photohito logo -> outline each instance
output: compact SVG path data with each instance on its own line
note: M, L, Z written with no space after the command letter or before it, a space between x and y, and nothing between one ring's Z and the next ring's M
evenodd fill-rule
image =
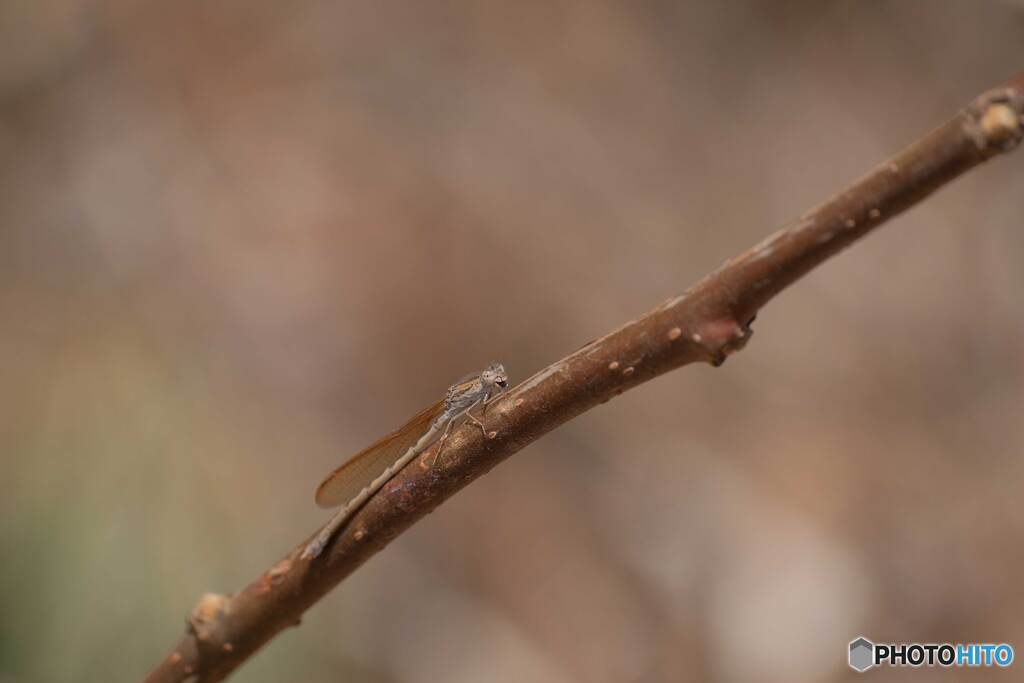
M849 643L848 663L850 667L859 672L863 672L875 666L886 665L892 667L914 667L927 666L988 667L993 666L1006 667L1013 663L1014 655L1013 647L1008 644L985 644L981 643L959 644L942 643L938 644L905 643L901 644L876 644L862 636Z

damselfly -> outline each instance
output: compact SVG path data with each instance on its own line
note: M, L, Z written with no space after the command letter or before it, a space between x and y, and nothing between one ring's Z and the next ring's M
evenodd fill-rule
M483 371L464 377L450 387L445 398L422 411L396 431L384 437L354 456L326 477L317 490L315 500L320 507L331 508L342 504L342 508L304 549L301 556L309 559L317 557L346 520L408 463L435 441L439 440L435 461L457 420L463 416L481 428L486 437L487 433L482 422L469 411L481 405L481 417L488 403L507 389L507 376L502 364L494 363Z

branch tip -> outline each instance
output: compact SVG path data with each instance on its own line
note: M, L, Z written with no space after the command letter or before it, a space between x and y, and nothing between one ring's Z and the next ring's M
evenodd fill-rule
M1024 93L1012 87L993 89L979 97L968 109L965 125L966 131L979 149L993 154L1012 150L1019 144L1024 133Z

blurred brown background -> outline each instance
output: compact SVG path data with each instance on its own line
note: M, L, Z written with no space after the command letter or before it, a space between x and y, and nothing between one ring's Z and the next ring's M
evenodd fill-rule
M0 7L0 439L3 458L0 541L0 682L136 680L180 637L186 612L202 592L237 590L328 518L311 503L314 485L340 461L439 396L453 378L501 359L516 382L684 288L947 118L978 93L1024 68L1024 4L1017 2L383 2L166 2L7 0ZM691 366L627 394L534 443L401 537L236 674L238 681L855 681L844 656L848 640L1008 642L1022 648L1024 243L1021 231L1024 160L1020 153L980 169L815 272L761 312L753 344L719 370ZM872 671L872 681L1010 679L1024 663L1009 671Z

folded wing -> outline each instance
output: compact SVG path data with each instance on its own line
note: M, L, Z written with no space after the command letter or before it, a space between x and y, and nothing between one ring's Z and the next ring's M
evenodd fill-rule
M329 508L341 506L351 500L363 489L406 453L428 430L432 422L443 409L442 400L420 412L399 429L383 437L370 446L356 454L326 477L316 491L315 498L317 505L323 508Z

